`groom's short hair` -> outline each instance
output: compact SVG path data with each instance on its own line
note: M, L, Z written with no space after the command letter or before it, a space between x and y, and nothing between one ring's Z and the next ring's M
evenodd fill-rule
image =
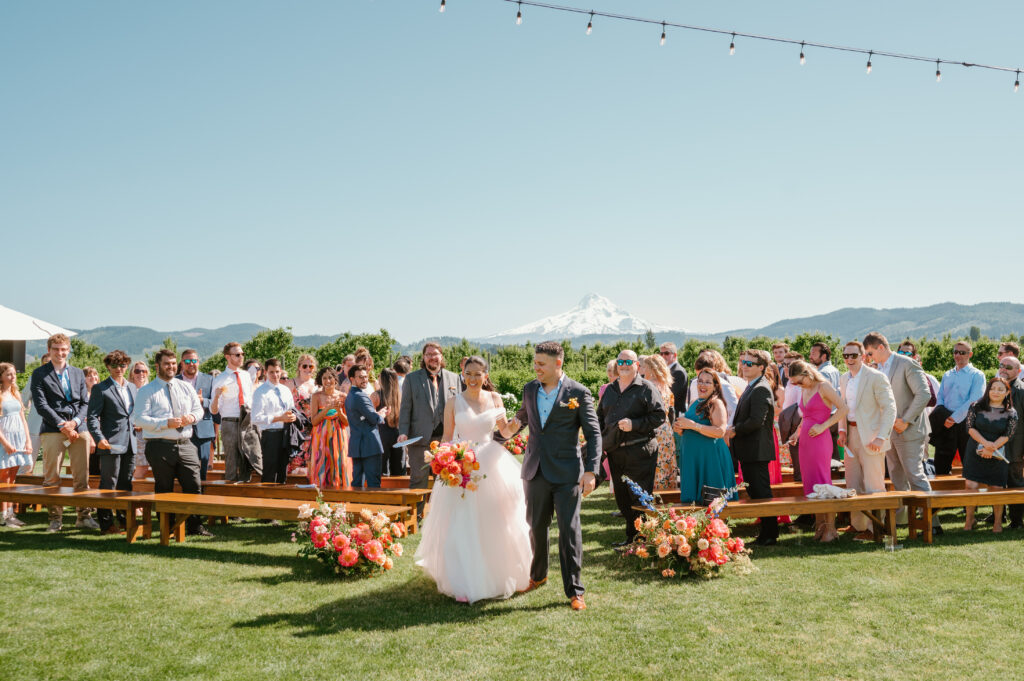
M561 344L553 341L546 341L538 344L535 349L535 354L544 354L555 357L557 359L564 359L564 350Z

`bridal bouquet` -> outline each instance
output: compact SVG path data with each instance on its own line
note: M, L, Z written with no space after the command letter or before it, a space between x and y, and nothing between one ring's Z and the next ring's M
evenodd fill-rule
M443 443L432 441L425 457L434 476L442 484L452 487L459 487L469 491L476 491L478 482L485 476L472 474L481 468L474 451L467 442Z
M391 523L386 514L379 512L375 514L364 508L357 514L348 513L344 504L328 505L319 498L315 504L304 504L299 507L300 521L297 532L291 534L292 542L300 543L298 555L317 559L337 574L345 576L371 576L393 568L394 560L403 556L403 545L397 541L408 533L402 522Z
M518 434L507 440L503 444L507 451L514 455L520 455L524 453L526 449L528 441L528 435L522 434Z
M691 574L708 579L720 576L722 566L732 563L743 571L751 569L750 550L746 548L742 539L731 536L730 528L718 515L727 504L725 497L716 498L705 510L684 511L673 508L657 509L651 504L652 497L629 478L623 477L624 482L648 511L647 517L638 517L634 523L637 533L633 544L626 549L625 554L661 569L662 576L667 578L682 574Z

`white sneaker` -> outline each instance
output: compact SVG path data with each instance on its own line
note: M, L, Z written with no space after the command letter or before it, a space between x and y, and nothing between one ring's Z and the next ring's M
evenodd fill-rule
M6 524L9 527L13 527L17 528L24 527L26 523L19 519L12 513L5 518Z
M94 530L100 530L99 524L91 517L85 517L79 519L76 523L76 528L82 528Z
M56 533L62 531L62 522L58 520L54 520L50 522L49 526L46 531L49 533Z

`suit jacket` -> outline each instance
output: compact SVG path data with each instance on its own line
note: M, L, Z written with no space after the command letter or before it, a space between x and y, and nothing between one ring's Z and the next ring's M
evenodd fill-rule
M210 405L212 398L212 392L213 376L202 372L197 372L195 388L197 394L201 392L200 402L203 408L203 418L194 424L191 440L198 445L213 440L215 436L214 421L210 409ZM179 373L176 378L189 382Z
M1012 401L1014 408L1017 412L1019 420L1012 439L1007 443L1006 447L1007 459L1012 462L1021 461L1024 457L1024 381L1020 375L1011 384L1012 394Z
M403 384L399 420L399 434L409 438L422 437L425 441L429 441L436 427L442 423L445 402L449 399L453 399L460 391L459 376L445 369L440 372L440 384L437 404L432 408L430 397L429 374L424 368L408 374ZM421 442L425 446L428 442Z
M676 415L681 415L685 413L688 405L688 388L689 382L686 370L678 362L674 362L668 369L673 379L671 390L674 398L674 406Z
M925 438L927 420L924 416L924 411L931 398L931 392L923 368L915 361L905 356L893 353L885 374L890 383L896 404L896 415L909 425L901 437L905 440L913 441Z
M896 416L897 408L892 389L884 374L879 371L863 365L858 375L857 393L853 410L861 442L865 446L877 437L884 440L882 448L883 452L889 449L892 429ZM842 397L845 401L851 374L847 372L841 376L840 384ZM840 421L840 431L847 432L847 418Z
M775 459L774 430L774 396L768 382L763 377L750 383L737 402L733 423L735 434L730 444L733 455L739 462L767 462Z
M134 433L130 418L134 404L134 385L126 380L126 391L128 395L128 404L123 401L120 391L112 378L108 378L92 388L88 408L87 422L89 431L96 443L106 439L111 446L110 450L97 448L96 452L100 454L119 454L135 450Z
M68 375L71 391L71 400L67 399L52 363L47 362L32 372L32 400L42 419L40 433L60 433L59 423L76 418L79 418L78 433L87 433L88 392L82 369L68 365Z
M380 456L383 452L378 426L385 421L374 409L370 397L361 389L357 387L352 387L345 400L345 410L349 422L350 434L348 446L348 454L350 458L366 458L374 456Z
M552 484L569 484L578 482L586 471L598 475L602 443L598 419L590 391L584 386L564 375L562 384L546 422L542 426L537 404L537 394L541 385L538 380L533 380L524 387L522 404L516 416L523 425L529 427L529 437L522 467L522 480L533 480L539 473ZM586 443L585 453L580 447L579 433L582 428ZM570 402L576 399L576 406L572 407Z

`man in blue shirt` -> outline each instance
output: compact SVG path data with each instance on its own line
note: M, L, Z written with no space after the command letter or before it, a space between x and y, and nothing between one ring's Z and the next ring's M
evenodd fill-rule
M983 372L969 363L974 351L968 341L961 341L955 344L953 352L955 366L944 374L940 385L936 406L931 415L932 434L931 439L935 449L934 458L936 474L942 475L950 473L953 460L957 452L961 452L961 461L968 442L968 435L965 420L969 407L984 395L986 380Z

